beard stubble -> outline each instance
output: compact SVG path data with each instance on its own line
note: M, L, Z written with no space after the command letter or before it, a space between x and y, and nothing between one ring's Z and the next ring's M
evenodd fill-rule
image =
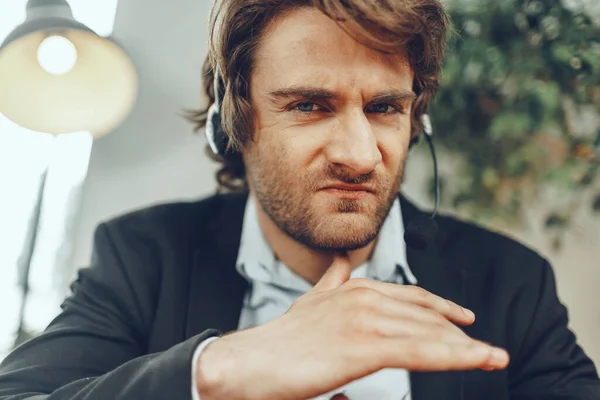
M248 177L254 190L256 199L264 211L279 229L296 241L311 249L323 252L330 251L350 251L365 247L376 238L396 197L402 179L405 163L404 156L394 177L387 177L373 172L362 175L352 175L345 167L330 164L317 171L294 171L285 164L285 154L280 152L268 152L271 156L263 156L253 159L248 168ZM374 193L369 195L369 199L335 199L331 207L318 209L313 200L316 193L325 185L339 182L349 184L364 184L373 187ZM339 219L343 215L348 218Z

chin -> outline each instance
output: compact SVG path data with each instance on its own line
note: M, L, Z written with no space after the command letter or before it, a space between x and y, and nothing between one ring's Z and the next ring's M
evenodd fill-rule
M337 213L337 215L322 218L320 222L313 231L313 241L318 248L332 250L332 249L349 250L354 250L365 247L375 239L378 233L378 227L371 218L373 217L358 213Z
M363 248L375 240L384 221L387 213L377 197L370 195L360 199L331 198L332 196L322 196L318 195L311 198L308 204L301 202L287 212L286 218L272 218L283 232L298 242L312 249L319 251L348 251Z
M318 211L314 214L320 214L325 218L335 215L347 216L345 215L353 216L368 215L372 217L377 207L375 196L368 194L362 197L356 198L351 198L335 197L328 195L324 198L317 198L312 203L315 211Z

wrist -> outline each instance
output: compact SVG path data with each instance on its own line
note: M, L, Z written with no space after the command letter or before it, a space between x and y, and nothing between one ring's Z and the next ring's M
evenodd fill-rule
M218 393L222 390L225 380L224 360L223 356L219 356L213 343L217 338L209 342L201 349L199 354L195 361L195 380L196 388L201 400L211 400L221 398Z

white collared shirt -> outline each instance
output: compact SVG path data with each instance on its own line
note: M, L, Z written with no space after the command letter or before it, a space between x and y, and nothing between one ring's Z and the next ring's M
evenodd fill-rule
M284 314L296 299L311 290L313 286L282 263L277 260L263 235L258 222L257 205L252 196L249 196L246 206L236 268L239 273L248 280L250 286L245 296L238 328L244 329L264 324ZM351 278L365 278L393 283L414 285L418 282L407 264L406 247L403 239L404 229L399 200L396 198L380 231L371 259L353 270ZM410 400L410 384L408 372L401 369L384 369L375 373L352 382L331 392L318 397L317 399L329 399L337 393L343 393L351 400ZM194 355L194 366L201 351L208 343L217 338L211 338L201 344ZM193 389L193 400L200 400L194 388Z

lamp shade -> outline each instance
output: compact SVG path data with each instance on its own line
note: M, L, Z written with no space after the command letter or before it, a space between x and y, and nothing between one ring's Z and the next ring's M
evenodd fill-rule
M73 19L70 7L65 0L29 0L26 21L9 34L0 48L0 110L6 117L19 125L32 130L54 134L88 131L96 138L111 132L126 118L135 103L138 87L137 76L134 65L122 48L112 41L99 36L87 27ZM39 54L48 38L60 39L71 47L74 58L64 71L49 71ZM69 62L51 51L45 57L51 61Z

